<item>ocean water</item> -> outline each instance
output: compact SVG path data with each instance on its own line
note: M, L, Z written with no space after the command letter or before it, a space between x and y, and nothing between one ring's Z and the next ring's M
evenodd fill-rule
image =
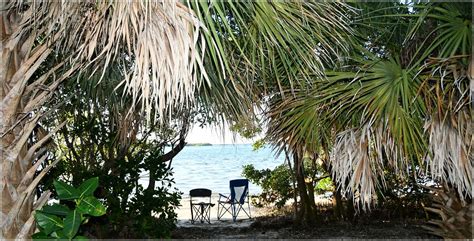
M273 150L267 147L254 151L250 144L243 144L241 145L223 145L201 146L186 146L173 160L172 165L175 184L174 186L186 196L189 194L189 190L196 188L206 188L211 189L213 193L229 193L229 180L243 178L242 173L243 165L249 164L253 164L257 169L272 168L284 163L284 156L275 157ZM259 186L249 183L249 193L256 194L262 191Z

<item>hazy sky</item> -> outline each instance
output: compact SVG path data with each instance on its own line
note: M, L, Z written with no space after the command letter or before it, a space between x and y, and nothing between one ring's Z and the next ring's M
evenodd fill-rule
M202 128L195 124L192 128L186 139L186 142L191 143L200 143L223 144L250 144L254 142L254 140L241 138L238 134L234 135L228 128L226 125L224 128L226 130L222 133L222 127L206 127Z

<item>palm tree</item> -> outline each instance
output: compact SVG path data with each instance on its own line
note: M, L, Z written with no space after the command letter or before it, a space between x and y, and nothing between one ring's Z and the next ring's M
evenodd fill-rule
M216 116L226 116L229 121L247 113L256 97L271 93L283 94L283 86L305 86L309 75L322 74L323 63L345 49L343 40L349 31L345 21L345 12L351 10L344 4L335 4L304 2L291 3L275 2L188 2L170 1L158 2L140 1L127 3L104 1L71 2L65 1L40 2L3 1L1 5L2 59L0 66L0 78L2 98L0 128L2 157L0 179L0 190L2 194L0 238L27 238L34 226L32 210L40 207L48 200L49 192L45 192L35 203L34 196L35 186L56 161L36 175L36 170L46 158L44 145L65 123L58 123L55 129L46 134L37 127L37 123L48 114L44 106L64 81L72 81L79 76L102 76L99 81L107 81L104 75L112 66L118 66L122 71L124 94L130 95L135 108L130 111L142 111L148 119L153 117L164 122L169 112L193 105L197 101Z
M2 200L0 234L2 238L26 238L33 226L32 210L38 208L48 200L48 191L33 204L35 186L54 163L35 177L35 171L46 158L42 146L64 123L59 125L50 133L43 135L35 129L38 122L47 114L43 107L51 98L60 84L78 74L106 73L113 62L118 62L123 72L123 83L126 93L132 96L134 103L150 117L152 108L158 112L154 114L162 116L172 107L185 105L194 101L194 91L200 80L199 73L206 76L200 54L197 50L197 44L203 33L200 23L189 8L179 2L133 2L129 4L123 4L116 2L38 2L29 3L17 2L2 2L2 61L0 66L2 90L1 123L1 148L2 152L1 185ZM200 48L204 48L206 43L200 43Z
M473 73L472 49L472 24L469 4L446 4L440 3L411 6L412 10L398 3L385 3L385 8L370 11L370 5L358 5L363 8L362 18L355 22L362 40L345 67L326 71L326 78L315 78L312 90L299 92L290 99L275 102L268 116L271 126L270 138L277 144L286 143L295 148L299 146L314 151L323 143L332 142L330 162L333 176L344 194L356 197L362 208L369 208L374 199L375 189L384 188L384 169L388 168L401 177L412 178L420 171L437 181L451 185L461 200L472 200L473 135L472 124ZM465 214L469 212L469 206L442 217L446 220L459 214L460 219L466 218L462 228L470 228L469 219ZM322 135L321 129L329 129L329 135ZM404 37L392 36L393 32L402 33ZM384 32L382 27L386 27L390 31ZM381 14L382 10L390 13Z

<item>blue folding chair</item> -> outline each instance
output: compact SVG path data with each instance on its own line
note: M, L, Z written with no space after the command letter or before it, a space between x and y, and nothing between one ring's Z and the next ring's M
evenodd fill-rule
M230 189L231 193L230 197L219 193L218 208L218 221L222 218L225 213L231 213L234 223L241 210L251 219L250 211L249 192L248 187L248 183L249 183L247 179L237 179L230 181ZM246 202L248 206L248 213L244 207Z

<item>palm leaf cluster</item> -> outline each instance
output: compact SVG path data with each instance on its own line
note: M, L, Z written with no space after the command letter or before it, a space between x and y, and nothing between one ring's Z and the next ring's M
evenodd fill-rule
M473 134L469 86L471 77L468 72L472 66L469 49L472 44L472 23L464 5L429 4L414 8L413 12L385 15L384 19L397 18L405 22L405 39L386 37L381 33L378 37L390 42L377 48L373 47L375 40L361 37L363 41L355 47L346 66L325 71L325 78L315 77L311 90L300 90L286 100L273 102L267 116L270 124L269 139L282 149L285 145L295 149L303 147L307 152L320 152L322 146L329 144L332 148L330 162L334 178L345 195L354 196L364 209L373 204L375 189L384 187L384 171L389 170L407 178L411 176L428 175L437 181L449 183L457 188L458 194L463 197L472 198ZM378 24L372 17L355 21L355 29L363 30L366 25L372 26ZM399 49L390 49L398 42ZM358 21L364 22L363 27L358 26ZM424 42L413 44L421 38ZM431 32L425 36L425 31Z
M210 4L199 0L191 5L199 18L210 32L205 38L212 38L215 42L217 50L211 50L204 53L208 59L216 59L220 56L223 60L223 65L216 61L208 61L206 67L209 78L213 84L202 86L199 97L205 106L214 107L217 112L224 113L233 120L248 117L248 113L253 111L253 102L261 102L262 97L276 94L284 96L287 88L296 89L311 85L310 77L316 74L322 76L324 65L330 63L335 64L340 56L350 50L346 42L351 34L351 28L346 24L349 20L346 13L354 10L346 4L338 3L323 3L308 1L285 2L279 1L211 1ZM224 74L221 70L228 70Z
M149 115L154 109L161 117L171 107L189 104L194 101L194 92L202 77L206 75L203 66L201 53L197 51L197 44L204 46L202 25L187 6L177 1L133 1L128 4L106 1L90 2L48 1L27 3L11 2L6 8L13 12L26 7L26 12L22 12L21 31L14 33L7 45L14 46L20 40L26 37L26 42L39 41L39 44L48 43L40 46L51 48L61 54L67 53L67 58L60 56L67 64L88 71L93 74L97 72L103 76L113 64L117 64L121 67L125 92L133 97L133 101Z

